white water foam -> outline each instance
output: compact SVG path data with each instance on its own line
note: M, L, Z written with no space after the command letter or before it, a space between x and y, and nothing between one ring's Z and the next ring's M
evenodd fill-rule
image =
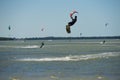
M2 48L40 48L40 46L38 45L27 45L23 46L0 46Z
M106 53L95 54L81 55L75 55L73 56L71 55L63 57L53 57L39 58L27 58L17 59L17 61L41 61L39 62L48 61L81 61L86 60L97 59L106 58L106 59L110 57L120 56L120 52L108 52Z
M15 48L40 48L40 46L36 45L28 45L26 46L19 46Z

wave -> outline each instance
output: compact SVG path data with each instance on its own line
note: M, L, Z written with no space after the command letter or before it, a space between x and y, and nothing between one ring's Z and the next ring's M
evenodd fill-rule
M0 46L0 47L5 48L40 48L40 46L36 45L26 45L24 46Z
M109 52L105 53L94 54L82 55L70 55L62 57L52 57L38 58L27 58L17 59L17 61L37 61L41 62L50 61L80 61L87 60L96 59L107 58L111 57L120 56L120 52Z
M27 46L19 46L15 48L40 48L40 46L36 45L29 45Z

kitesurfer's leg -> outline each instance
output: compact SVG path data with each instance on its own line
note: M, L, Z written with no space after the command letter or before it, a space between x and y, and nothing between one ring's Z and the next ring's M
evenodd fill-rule
M70 26L68 25L66 25L66 29L67 33L71 33Z

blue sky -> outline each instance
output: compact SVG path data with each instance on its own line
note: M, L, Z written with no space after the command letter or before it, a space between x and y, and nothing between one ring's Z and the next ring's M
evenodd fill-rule
M120 36L120 0L0 0L0 37L14 37L18 38L33 37L46 37L48 36L65 37L69 36L74 37L79 37L81 32L82 34L82 36ZM65 30L65 25L71 20L69 16L69 13L74 10L75 10L79 12L79 14L75 14L78 16L78 20L76 23L76 24L71 27L71 34L67 34ZM11 30L8 30L8 26L10 25L11 26ZM106 25L105 27L105 23L108 23L107 27ZM44 28L44 29L42 32L41 29Z

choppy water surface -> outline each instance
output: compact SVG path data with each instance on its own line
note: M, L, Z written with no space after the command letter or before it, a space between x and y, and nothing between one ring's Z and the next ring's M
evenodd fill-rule
M101 43L102 40L74 40L68 41L70 40L61 40L53 41L55 40L44 41L45 44L43 48L40 48L41 42L43 42L39 40L21 41L0 41L0 80L120 80L120 40L115 40L111 39L113 40L106 40L106 43L104 44Z

